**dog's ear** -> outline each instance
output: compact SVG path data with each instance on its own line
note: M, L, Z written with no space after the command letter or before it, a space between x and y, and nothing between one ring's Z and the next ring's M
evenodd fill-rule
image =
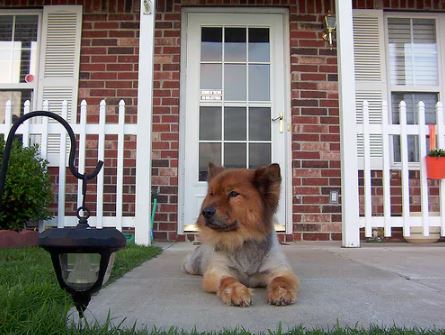
M260 193L268 209L275 213L278 206L280 194L281 175L280 170L280 166L277 164L272 164L266 167L262 167L255 170L254 179L253 183Z
M224 170L224 168L220 166L217 166L211 162L209 162L208 167L208 176L207 181L209 182L218 174Z

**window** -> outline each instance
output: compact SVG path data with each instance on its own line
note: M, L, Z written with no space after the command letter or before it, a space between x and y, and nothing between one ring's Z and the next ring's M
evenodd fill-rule
M435 105L439 99L440 85L439 80L438 47L436 35L436 18L408 18L398 16L394 17L388 16L387 21L387 53L388 75L391 114L390 119L391 124L399 124L400 117L399 112L399 101L405 101L407 112L406 116L407 124L418 124L417 105L422 100L425 105L425 123L430 124L436 124ZM419 140L417 135L409 135L408 140L408 161L413 162L419 162ZM393 136L393 159L395 163L401 161L400 152L400 136Z
M11 100L13 115L18 116L23 114L23 105L26 100L33 102L37 83L38 53L38 46L40 13L32 12L12 14L6 13L0 15L0 122L4 122L4 108L6 101Z

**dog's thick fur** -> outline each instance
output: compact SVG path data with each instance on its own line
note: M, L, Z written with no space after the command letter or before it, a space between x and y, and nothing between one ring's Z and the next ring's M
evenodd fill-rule
M298 278L294 275L281 250L273 227L273 216L278 208L281 178L279 165L275 164L256 169L225 169L209 163L208 192L203 202L197 224L200 231L201 245L188 255L183 265L183 269L186 273L203 275L203 289L208 292L216 293L226 305L249 306L252 301L252 287L267 287L267 302L273 305L287 305L295 302L299 288Z

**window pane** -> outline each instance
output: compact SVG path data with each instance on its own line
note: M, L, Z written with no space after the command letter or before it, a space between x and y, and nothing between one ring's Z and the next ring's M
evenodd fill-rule
M260 166L267 165L271 163L271 144L269 143L250 143L249 146L249 168L255 168Z
M269 71L270 65L249 65L249 101L270 101L270 76Z
M438 85L437 47L435 21L432 19L417 19L395 18L388 18L389 59L391 84L396 85L405 85L434 86Z
M225 36L224 41L225 39L224 50L224 58L225 62L232 61L246 61L246 28L225 28Z
M26 15L22 16L16 16L16 19L14 35L14 41L22 41L22 48L31 48L31 41L37 41L38 21L38 16L34 15Z
M222 131L221 132L222 124L221 107L200 107L200 113L199 136L199 140L220 140Z
M224 166L227 168L246 168L246 143L224 143Z
M225 67L224 90L224 99L229 100L246 101L246 66L242 65L226 64Z
M246 140L246 131L247 127L246 120L246 108L242 107L226 107L224 110L224 140Z
M265 28L249 28L249 62L268 62L270 58L269 29Z
M425 122L428 124L436 124L436 119L435 106L438 100L438 97L436 93L413 93L393 92L391 96L392 124L400 124L399 109L399 103L403 100L406 104L406 109L407 113L406 117L407 121L407 124L418 124L418 104L421 100L425 105Z
M213 163L220 166L221 164L221 143L199 143L199 181L206 181L208 173L208 167L209 161Z
M419 153L418 136L416 135L409 135L407 136L408 148L408 162L419 162ZM394 135L393 138L393 152L394 162L401 162L401 156L400 135Z
M0 83L14 83L25 82L25 76L28 74L35 74L37 66L37 41L38 19L38 15L21 15L17 16L0 16ZM15 17L15 27L12 26Z
M222 28L214 27L203 27L201 31L201 61L221 61L222 57Z
M13 16L6 16L0 15L0 41L12 41L13 19Z
M0 123L3 123L5 119L5 114L4 116L6 102L9 100L11 101L12 112L13 116L12 118L13 122L20 116L24 114L24 102L29 99L32 104L32 89L26 89L22 90L16 89L18 90L0 90Z
M253 107L249 109L249 140L258 141L269 141L271 138L271 121L270 108L266 107Z
M201 89L221 89L222 87L222 68L221 64L201 64L201 72L200 76L201 82L201 86L200 84Z

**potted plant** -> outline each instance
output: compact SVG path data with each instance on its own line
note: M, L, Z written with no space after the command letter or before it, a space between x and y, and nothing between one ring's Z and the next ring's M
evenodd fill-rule
M429 151L426 158L427 177L431 179L441 179L445 178L445 150L436 148Z
M33 234L29 233L26 228L43 220L51 218L52 216L48 208L52 201L53 197L49 175L47 169L47 161L41 158L38 153L38 149L36 145L25 148L17 141L14 141L9 162L2 198L2 209L0 213L0 246L21 246L37 243L37 231ZM4 140L0 140L0 155L3 155L4 148L5 144ZM19 241L23 239L26 241Z

